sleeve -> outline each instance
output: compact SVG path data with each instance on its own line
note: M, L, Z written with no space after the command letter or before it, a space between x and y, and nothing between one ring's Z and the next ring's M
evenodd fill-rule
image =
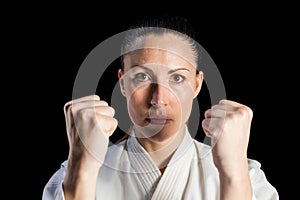
M42 200L64 200L64 195L62 185L65 174L66 169L67 165L67 161L64 161L61 165L60 169L57 171L55 173L50 179L45 186L43 191Z
M268 181L265 175L265 174L261 168L261 164L258 161L254 160L248 159L249 173L251 181L253 193L253 200L279 200L279 196L277 191Z

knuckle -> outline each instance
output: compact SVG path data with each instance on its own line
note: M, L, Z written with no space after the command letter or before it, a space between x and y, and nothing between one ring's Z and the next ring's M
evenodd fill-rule
M109 123L108 122L109 126L107 126L107 130L108 129L107 131L110 133L112 133L115 129L117 126L117 122L114 118L110 118Z
M93 128L94 127L95 127L99 125L99 121L97 117L92 117L90 121Z
M89 114L88 115L88 110L84 109L79 110L76 114L76 118L78 118L82 120L86 120L87 119Z
M209 110L206 110L204 114L205 116L209 114L211 111L211 109L207 109Z
M97 100L98 98L100 101L100 97L98 95L94 94L93 93L92 97Z
M249 107L245 106L239 108L238 107L237 112L240 116L244 118L248 117L252 118L253 114L253 112Z
M70 108L72 104L72 101L68 101L70 102L65 103L63 107L64 111L67 112Z
M115 114L115 109L111 107L110 107L112 114L113 117Z
M229 112L226 114L225 120L224 118L224 123L226 123L230 120L234 119L236 115L235 113Z
M204 117L208 117L212 115L212 112L215 110L213 109L209 109L204 112Z
M246 111L244 107L239 107L236 111L236 113L240 115L241 116L245 116L246 115Z
M101 127L104 133L110 133L111 132L112 126L108 124L103 125L103 123Z
M104 106L108 106L108 103L105 101L101 100L100 103Z
M116 128L118 125L118 121L114 118L113 117L114 121L114 127Z
M71 104L68 109L68 113L69 111L71 115L74 116L75 115L75 111L73 106Z
M248 114L250 117L251 119L253 116L253 110L249 107L245 107L246 111L247 109Z

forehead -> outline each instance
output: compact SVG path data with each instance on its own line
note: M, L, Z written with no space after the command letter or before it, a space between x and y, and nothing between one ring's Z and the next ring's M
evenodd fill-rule
M131 65L152 64L158 64L170 66L183 66L196 68L196 63L193 50L188 42L181 37L170 33L166 33L161 35L157 35L151 34L146 36L141 39L136 40L133 46L134 51L131 52L124 56L124 62L125 68Z

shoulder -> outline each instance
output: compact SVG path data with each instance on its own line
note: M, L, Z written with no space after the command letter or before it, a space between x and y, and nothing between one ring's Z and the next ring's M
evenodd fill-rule
M256 183L262 181L262 180L266 180L266 178L265 174L261 168L261 163L258 161L257 160L248 158L248 163L249 175L252 183Z
M125 148L127 140L125 140L121 142L116 144L111 144L108 148L106 156L106 158L108 157L115 156L113 157L117 156L120 156L123 152Z
M113 152L119 149L122 149L122 151L125 147L127 140L128 139L124 140L119 143L114 144L110 144L108 148L108 153L111 152Z
M248 162L249 174L250 178L253 183L259 182L266 179L266 178L265 174L261 168L261 163L258 161L257 160L248 158Z
M211 149L212 150L211 146L204 143L200 142L195 139L193 139L194 145L196 149L196 152L198 159L205 160L210 162L214 161L212 159Z
M256 198L257 199L268 199L277 200L279 199L279 195L276 188L269 182L266 176L264 171L261 168L261 163L258 161L253 159L249 159L248 157L248 160L249 174L252 186L253 191Z
M249 169L260 169L261 167L261 163L258 161L257 160L248 158L248 163Z

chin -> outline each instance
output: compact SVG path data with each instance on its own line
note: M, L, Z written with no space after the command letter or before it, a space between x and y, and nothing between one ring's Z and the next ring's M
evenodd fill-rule
M169 126L172 124L167 124L163 126L149 126L144 130L143 134L146 134L148 136L147 138L154 141L163 141L168 139L173 136L179 130L173 127L175 126Z

